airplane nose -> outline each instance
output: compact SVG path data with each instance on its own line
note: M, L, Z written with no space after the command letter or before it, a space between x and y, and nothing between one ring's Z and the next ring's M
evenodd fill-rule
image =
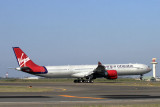
M150 72L152 70L148 65L147 71Z

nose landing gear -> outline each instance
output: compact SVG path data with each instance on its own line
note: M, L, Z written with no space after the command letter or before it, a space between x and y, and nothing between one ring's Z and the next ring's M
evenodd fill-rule
M140 75L140 80L143 80L143 74Z

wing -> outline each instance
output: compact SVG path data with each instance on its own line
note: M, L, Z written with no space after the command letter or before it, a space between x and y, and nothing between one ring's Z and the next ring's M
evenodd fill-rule
M97 69L96 67L93 71L85 72L80 72L72 74L72 77L81 78L86 78L87 80L87 78L92 80L93 79L99 78L103 77L107 79L117 79L117 71L115 70L106 70L104 65L101 64L101 62L98 62L98 64Z
M106 70L104 64L103 66L101 62L98 62L98 66L94 71L94 73L100 73L100 74L105 72Z
M105 68L104 64L103 66L101 62L98 62L98 66L97 67L93 72L92 74L91 74L93 79L95 78L102 77L106 77L104 76L108 75L106 71L107 71Z
M87 77L91 78L104 77L105 73L107 73L105 69L105 66L100 63L102 62L98 62L98 64L97 68L92 71L86 72L80 72L72 74L72 77L81 78Z
M118 75L116 70L106 70L104 65L102 65L99 61L98 63L98 67L97 67L92 75L93 75L93 79L101 77L103 77L107 79L117 79Z

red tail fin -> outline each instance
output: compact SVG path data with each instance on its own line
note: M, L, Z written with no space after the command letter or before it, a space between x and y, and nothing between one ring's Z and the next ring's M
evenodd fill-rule
M18 47L13 47L13 49L15 53L18 63L20 67L26 67L37 66L34 62L33 63L31 59L30 61L30 58Z
M46 71L45 67L41 66L38 65L33 62L19 47L13 47L14 52L17 59L18 63L21 68L24 68L22 69L24 72L33 73L42 73L46 72ZM30 69L23 69L27 67Z

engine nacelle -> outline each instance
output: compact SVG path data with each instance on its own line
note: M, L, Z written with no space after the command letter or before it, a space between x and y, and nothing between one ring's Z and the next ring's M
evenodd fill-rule
M116 70L107 70L108 76L107 74L107 79L117 79L118 75Z

